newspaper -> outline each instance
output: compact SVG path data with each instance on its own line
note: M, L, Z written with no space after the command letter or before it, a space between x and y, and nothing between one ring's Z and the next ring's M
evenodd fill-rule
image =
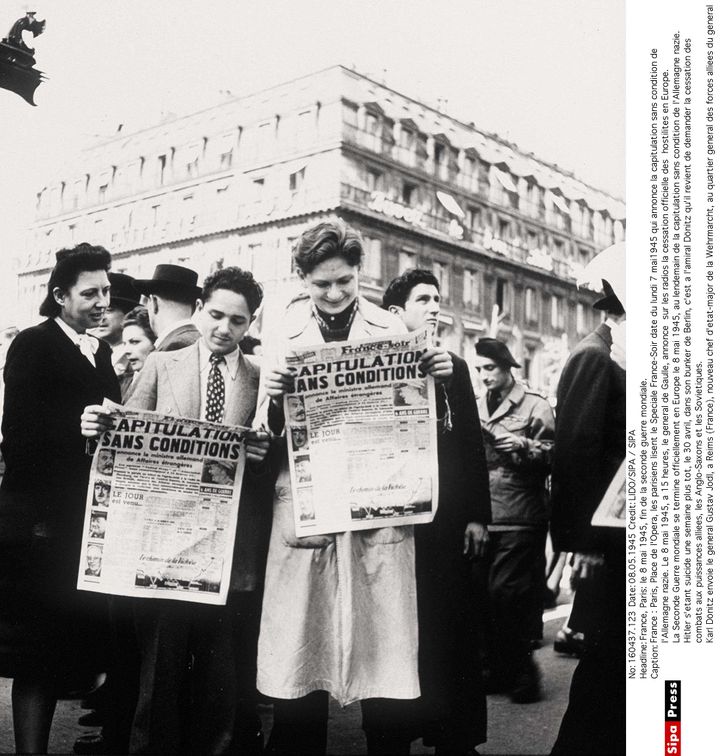
M625 528L626 524L626 475L625 462L623 462L617 471L596 510L591 521L592 526L605 527Z
M428 344L429 335L424 329L407 334L349 342L328 343L294 350L287 355L287 365L296 369L295 391L284 398L296 534L300 536L431 522L437 506L438 482L435 394L434 380L421 374L418 361Z
M628 754L703 754L717 752L716 673L720 665L714 622L714 574L716 553L714 537L715 345L715 245L718 131L715 116L715 45L720 20L713 5L699 2L672 3L664 0L655 4L628 3L628 224L628 278L633 284L628 310L627 584L626 654L628 717Z
M149 411L133 411L106 401L116 418L115 428L102 434L95 450L87 496L83 538L77 587L84 590L116 595L170 599L217 605L225 605L229 586L239 502L245 461L244 437L248 429L171 416Z

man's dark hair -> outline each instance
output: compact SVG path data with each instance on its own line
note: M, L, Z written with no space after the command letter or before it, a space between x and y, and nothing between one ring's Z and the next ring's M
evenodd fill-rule
M46 317L57 317L61 312L61 307L54 298L53 291L58 288L65 293L75 285L81 273L102 270L109 271L111 264L111 257L109 252L101 246L94 246L87 243L81 243L73 248L63 249L56 253L56 263L50 275L46 297L40 306L39 315Z
M318 224L304 231L297 241L293 251L293 257L296 268L304 275L309 273L322 262L335 257L340 257L352 267L360 266L363 258L363 251L361 239L357 232L340 219L333 219Z
M122 327L135 326L141 328L147 338L152 342L156 341L157 336L150 325L148 311L145 306L137 306L125 315L122 323Z
M257 310L263 298L263 289L250 272L232 266L218 270L205 279L201 294L201 299L203 303L207 302L213 292L219 289L226 289L244 296L251 314Z
M435 275L429 270L420 268L412 268L406 270L399 276L393 279L388 286L383 296L382 307L387 310L391 306L396 306L404 308L413 288L418 285L425 284L433 286L439 291L440 287L439 282Z

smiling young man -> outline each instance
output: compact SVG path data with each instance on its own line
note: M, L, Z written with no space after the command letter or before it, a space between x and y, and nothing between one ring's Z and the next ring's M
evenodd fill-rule
M486 740L486 703L480 676L477 605L473 597L469 558L484 554L488 539L487 524L490 520L490 502L482 436L468 366L459 356L448 353L452 363L452 376L449 381L437 382L439 496L437 513L432 523L415 527L417 593L418 603L420 700L409 705L415 710L409 717L419 717L421 727L417 734L423 736L426 745L436 745L436 753L465 753ZM434 334L440 315L439 282L429 270L409 269L390 283L383 298L383 307L398 316L410 331L428 326Z
M260 722L254 710L255 662L262 576L270 524L270 476L257 467L266 455L270 440L254 433L246 441L247 461L242 488L228 604L222 608L169 600L137 599L132 602L141 661L140 692L130 738L130 753L262 753ZM202 337L195 344L175 351L150 353L127 406L134 409L156 410L171 415L233 425L249 426L254 416L260 368L237 347L248 329L262 298L262 289L249 272L233 267L218 271L206 279L197 307L196 321ZM83 417L83 432L91 438L112 420L96 407L88 407ZM188 661L192 656L192 686L185 683ZM189 723L182 717L189 704L193 715ZM194 694L191 702L186 699L189 687Z

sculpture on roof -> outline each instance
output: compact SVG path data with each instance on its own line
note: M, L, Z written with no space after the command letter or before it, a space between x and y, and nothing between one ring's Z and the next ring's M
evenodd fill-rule
M8 34L0 43L0 87L16 93L30 104L35 105L33 99L35 91L41 82L45 78L43 73L35 68L34 48L29 46L24 39L24 32L31 34L33 38L43 33L46 23L45 19L41 21L36 18L36 11L27 11L25 15L13 24Z

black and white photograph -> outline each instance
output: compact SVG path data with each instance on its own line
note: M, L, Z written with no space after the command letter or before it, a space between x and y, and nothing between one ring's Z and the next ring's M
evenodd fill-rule
M113 475L115 460L115 451L111 449L101 449L98 453L97 464L96 468L98 473L109 476Z
M236 463L229 462L222 460L211 459L204 462L202 471L201 482L214 485L231 486L234 484L237 467Z
M96 480L93 490L93 497L92 506L95 507L108 508L110 505L110 500L112 489L111 484L100 480Z
M89 527L89 535L91 538L104 539L107 526L107 512L95 511L91 513Z
M0 753L468 756L472 754L625 754L626 604L625 527L598 527L591 522L626 457L626 3L623 0L60 0L39 6L8 2L0 9L0 362L2 363L2 459L0 460ZM208 559L233 563L225 605L194 606L183 594L203 592L205 574L161 597L121 596L79 589L83 574L111 587L121 556L109 547L119 504L110 513L111 481L125 451L101 448L94 471L91 452L114 425L104 402L245 429L244 466L207 457L199 486L231 486L242 478L233 553L215 553L201 524L177 537L208 545ZM322 393L334 379L331 361L301 375L287 356L332 347L362 361L362 346L429 329L416 377L413 373L392 377L383 412L408 416L427 411L428 421L403 428L404 440L367 418L372 386L342 388L347 411L346 434L379 453L377 468L350 483L337 473L347 462ZM325 514L313 508L312 485L337 484L337 505L369 529L306 535ZM129 502L151 520L158 469L138 453L137 480L114 482L116 501ZM407 482L390 472L421 467L395 448L429 447L438 467ZM307 428L338 448L338 468L320 469ZM432 522L391 527L383 518L422 510ZM160 585L149 561L137 576L138 585ZM203 491L189 490L172 503L178 511ZM377 490L377 508L361 506Z

